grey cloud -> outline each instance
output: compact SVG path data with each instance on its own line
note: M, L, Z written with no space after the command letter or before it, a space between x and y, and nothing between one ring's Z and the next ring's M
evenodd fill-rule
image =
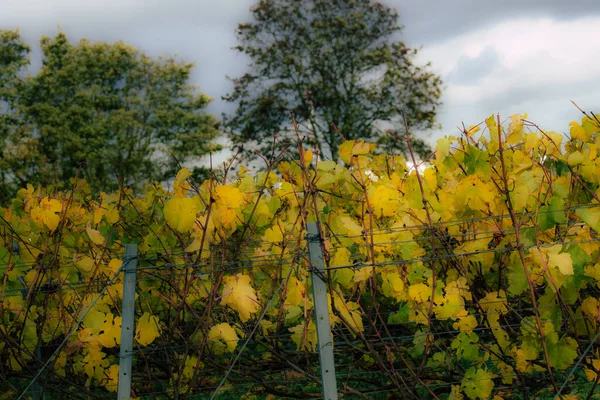
M550 17L560 20L568 20L588 16L600 15L600 1L594 0L509 0L499 1L477 0L454 0L450 1L438 0L387 0L383 3L399 10L400 16L400 21L405 27L402 38L413 45L420 44L425 45L444 41L448 39L473 30L487 27L502 21L522 17Z
M588 82L583 81L574 83L558 83L554 85L529 85L515 86L500 94L484 98L474 102L454 103L447 103L438 116L443 126L442 130L431 133L430 141L434 144L436 139L445 135L456 135L460 133L456 127L463 123L468 126L480 123L489 115L499 113L503 120L516 113L529 113L529 119L539 125L541 129L565 133L569 131L568 123L573 120L581 120L582 114L571 104L570 100L574 101L586 111L600 112L600 85L592 85Z
M462 56L458 61L456 66L445 78L445 82L449 84L464 84L473 85L477 84L479 80L493 72L499 68L499 57L497 51L492 47L486 47L481 54L475 57Z

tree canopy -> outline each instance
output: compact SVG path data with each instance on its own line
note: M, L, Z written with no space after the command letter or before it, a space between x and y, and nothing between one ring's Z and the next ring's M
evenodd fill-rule
M429 70L429 65L416 65L415 60L418 51L395 39L401 28L397 11L380 3L369 0L260 0L251 10L254 21L240 24L237 29L239 44L235 49L251 58L250 70L239 78L233 78L234 90L223 99L236 104L238 109L232 114L224 116L224 122L233 145L247 155L253 151L268 152L275 134L282 145L290 143L295 136L289 113L294 115L301 131L308 143L318 148L323 155L337 159L341 136L336 129L347 139L377 139L382 144L404 150L404 143L390 139L382 129L398 130L403 128L402 113L412 130L424 130L434 127L441 94L441 79ZM428 151L424 142L417 141L417 148L423 155Z
M11 134L16 138L20 132L18 128L18 121L16 109L16 101L20 86L21 81L19 75L28 64L28 57L30 50L29 46L21 39L17 31L4 31L0 30L0 201L9 198L14 195L14 190L8 183L12 180L7 157L14 161L18 158L19 154L7 154L6 147L8 139ZM18 150L14 147L11 151Z
M28 65L27 57L28 51L16 32L1 32L0 65L0 95L4 104L2 135L3 184L13 187L21 187L28 183L43 185L65 183L77 175L85 178L93 190L113 191L121 182L133 188L141 186L148 180L161 181L178 169L177 162L191 161L217 148L211 141L218 133L218 119L202 110L212 100L188 83L193 64L171 58L152 58L139 50L120 42L112 44L83 41L72 45L63 32L52 38L45 37L41 39L42 67L37 74L24 78L17 72Z

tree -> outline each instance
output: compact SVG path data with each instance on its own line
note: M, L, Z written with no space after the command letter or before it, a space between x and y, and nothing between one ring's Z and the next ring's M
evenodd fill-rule
M402 151L406 151L404 142L390 139L381 128L404 131L401 115L404 111L410 130L422 130L432 128L436 123L435 116L440 103L441 79L428 70L429 64L420 67L413 61L418 52L393 38L403 28L398 25L398 12L379 3L368 0L260 0L251 10L254 22L238 24L237 33L240 44L235 49L251 58L250 71L233 81L234 90L222 99L238 105L234 114L224 116L224 124L234 146L240 149L248 156L254 149L265 153L270 147L275 133L282 144L292 143L295 137L291 122L290 111L294 115L307 141L336 160L341 139L334 127L337 127L346 139L376 139L388 147L395 147ZM428 151L424 142L417 141L417 147L423 155Z
M129 187L138 188L148 180L159 181L169 176L178 168L176 160L182 162L191 161L217 148L211 141L218 133L217 118L202 111L211 100L187 82L193 65L170 58L153 59L142 52L121 42L111 44L82 41L77 45L71 44L62 32L54 38L43 37L41 41L43 57L41 70L35 75L24 80L16 99L22 129L7 138L4 152L13 182L16 186L32 183L43 185L66 182L77 175L84 177L94 191L112 191L122 182ZM17 148L22 149L18 157L13 156Z
M9 164L5 156L7 141L11 133L14 137L18 130L19 125L16 104L17 95L21 87L22 81L20 74L29 63L28 58L30 51L29 46L22 41L17 31L4 31L0 30L0 201L13 195L14 193L11 189L11 181L9 168ZM18 157L18 154L13 154L11 158ZM13 151L18 149L12 148Z

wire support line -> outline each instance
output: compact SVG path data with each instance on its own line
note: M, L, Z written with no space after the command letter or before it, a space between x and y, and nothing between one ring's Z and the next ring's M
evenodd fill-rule
M434 224L434 227L439 227L443 228L470 223L488 221L493 221L498 222L502 220L511 218L510 214L500 214L498 215L491 215L480 217L474 217L461 219L457 219L445 221L439 221ZM517 213L515 213L515 217L532 217L541 214L549 214L562 211L571 211L581 209L587 209L600 207L600 204L589 203L587 204L574 205L569 207L545 210L543 211L532 211ZM367 233L373 232L374 233L381 232L385 233L398 232L431 228L429 225L424 223L425 224L414 225L410 225L394 228L379 228L367 229ZM359 237L363 235L355 235L353 236L346 236L344 237ZM342 235L332 234L333 236L344 236Z
M235 357L226 373L213 393L210 400L214 399L218 391L223 385L226 381L228 377L231 373L236 363L239 359L242 353L258 329L260 324L260 323L266 314L272 303L282 289L285 283L290 276L294 268L291 266L288 272L287 279L281 283L278 290L274 293L266 307L264 307L253 329L248 337L240 349Z
M330 266L325 270L352 269L367 267L377 267L409 264L417 262L431 262L457 258L488 253L508 253L520 250L516 247L507 247L505 248L497 248L472 251L472 252L451 253L442 254L437 256L421 257L416 257L409 259L402 259L380 262L368 262L356 261L356 263L337 266ZM558 244L563 245L591 243L596 243L600 242L600 238L596 239L593 239L577 241L569 241L546 243L542 244L522 245L521 248L525 250L536 248L545 248L552 247Z
M60 344L43 365L38 372L23 391L17 400L19 400L23 398L31 387L37 380L41 375L45 369L59 352L66 343L70 337L77 329L87 315L92 309L100 299L109 286L107 285L98 295L95 299L81 315ZM136 257L130 257L125 259L119 270L116 271L111 281L112 282L114 281L128 263L132 261Z
M291 254L283 258L279 257L272 260L261 260L261 263L257 263L249 265L239 265L249 263L245 260L219 263L211 263L195 264L191 263L155 265L142 266L137 270L140 272L158 270L164 270L168 271L188 269L201 270L208 273L239 270L259 268L270 267L280 267L294 261L299 258L302 258L307 254L298 252L300 253ZM220 266L226 266L223 268L210 268L217 265ZM228 269L227 266L231 266Z
M502 214L482 217L477 217L445 221L441 221L433 226L444 228L461 224L492 220L497 222L501 220L510 218L510 214ZM581 204L563 208L551 209L540 211L541 210L519 213L515 213L515 217L534 216L542 214L550 214L563 211L563 212L600 207L600 204ZM153 256L173 256L191 254L195 253L181 249L165 251L163 250L146 251L140 254L139 261L149 260ZM414 230L420 230L432 228L426 224L394 228L381 228L367 229L366 233L382 234ZM345 235L328 232L324 232L327 238L361 238L365 235ZM61 243L61 247L80 252L83 247L71 246ZM262 244L272 245L272 242L261 240L255 240L250 243L251 245ZM216 254L220 250L219 245L227 244L227 241L211 246L210 251L214 249ZM20 262L21 265L39 265L38 261L26 263ZM445 235L440 237L451 236L463 236L459 234L453 235ZM568 226L569 222L557 225L561 226ZM505 232L508 230L498 230L493 232ZM419 237L417 240L430 240L430 238L424 239ZM0 263L0 266L5 266L9 263ZM36 246L32 246L32 248L39 250ZM123 245L119 245L120 251ZM106 250L112 250L109 246ZM253 250L247 254L253 254ZM108 254L118 254L116 252ZM5 242L5 247L8 246ZM244 254L243 252L238 254Z
M595 343L597 342L600 337L600 330L589 344L583 353L582 353L577 362L570 371L563 383L556 394L554 400L560 399L560 395L567 385L569 380L574 373L578 368L581 363L585 357L590 351Z

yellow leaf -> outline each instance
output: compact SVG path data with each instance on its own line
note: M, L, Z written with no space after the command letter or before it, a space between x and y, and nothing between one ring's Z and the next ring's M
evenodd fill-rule
M523 117L519 114L515 114L510 117L511 121L509 125L509 134L507 138L507 144L515 144L521 142L523 133Z
M408 290L409 298L417 302L423 302L429 300L431 296L431 288L421 282L420 284L411 285Z
M270 243L276 244L277 243L281 243L283 240L283 234L279 226L273 226L273 227L266 230L264 236L265 240Z
M450 141L448 138L444 137L437 140L436 153L436 161L441 162L448 156L450 148Z
M568 165L571 166L575 166L579 165L584 162L584 157L582 153L578 151L575 151L568 156L567 161Z
M458 321L453 324L453 328L456 329L466 332L469 332L473 330L478 324L476 319L475 316L471 315L466 315L468 316L460 317Z
M257 312L259 308L258 300L254 289L250 284L250 277L242 274L238 274L233 276L227 276L223 278L224 285L223 290L221 305L229 306L237 311L242 322L246 322L252 314Z
M507 300L506 293L502 290L497 292L495 291L486 293L486 296L480 299L479 304L482 310L486 313L500 314L504 314L508 312L507 304Z
M239 339L235 331L229 324L225 323L221 323L212 327L208 334L208 342L218 342L225 346L229 352L233 353L237 345Z
M109 224L115 224L119 219L119 213L117 208L113 205L111 208L110 206L108 210L105 214L106 220L107 220Z
M99 332L97 337L100 344L106 348L110 348L114 347L120 343L121 333L121 317L115 317L110 312L105 315L105 319L99 329Z
M482 369L478 369L475 367L471 367L465 372L461 387L466 395L472 399L488 399L490 396L494 387L493 374Z
M389 285L389 291L386 295L395 297L397 301L405 300L406 296L406 291L404 282L400 276L397 272L393 272L386 275L385 279ZM386 289L384 286L384 293Z
M62 204L58 200L52 199L45 197L40 202L38 207L34 207L31 211L31 216L35 223L40 227L44 225L47 226L50 231L54 231L57 227L60 221L61 217L58 213L62 212Z
M291 276L288 281L287 285L287 289L285 301L285 306L299 306L304 300L305 296L304 285L302 281L299 281L295 276Z
M216 187L215 191L217 200L220 204L232 209L239 209L243 205L244 195L238 188L224 185L221 185Z
M359 141L355 141L355 142L352 149L352 154L355 155L362 155L367 154L371 151L372 147L372 145L361 140Z
M600 263L598 263L594 265L589 265L584 268L584 274L596 280L596 285L600 286Z
M354 281L358 283L365 281L372 275L373 268L371 267L363 267L358 269L357 269L354 274Z
M588 380L591 381L595 381L597 377L597 373L590 369L586 368L585 369L585 374ZM600 371L600 359L594 359L593 361L592 359L592 364L595 369Z
M317 345L318 341L315 323L311 320L307 325L303 323L289 329L290 332L292 332L291 338L293 342L297 345L298 350L306 349L307 350L314 351Z
M95 377L96 379L101 381L104 377L104 369L109 366L109 361L105 358L106 354L101 351L100 344L96 342L92 341L87 347L87 355L83 359L84 367L84 371L90 378Z
M570 253L564 253L558 254L562 249L562 245L558 244L548 248L547 253L548 257L548 267L557 267L563 275L573 275L574 273L573 262Z
M339 147L339 155L343 162L347 165L351 164L352 153L352 149L354 145L354 141L344 141Z
M361 236L363 230L362 226L358 225L353 219L347 216L342 216L341 218L340 216L340 221L345 229L347 230L347 234L350 236Z
M93 218L94 224L98 224L101 220L103 215L104 215L104 211L102 208L98 208L94 211Z
M305 166L308 167L308 165L310 165L313 159L313 153L311 149L307 149L309 150L304 151L304 159L303 161Z
M538 149L541 144L542 143L537 133L530 133L525 135L526 137L525 144L525 148L528 152L534 149Z
M189 232L193 227L196 219L196 215L199 209L197 200L193 198L179 197L175 197L165 202L164 209L164 215L167 222L171 227L182 233Z
M598 300L592 297L588 297L590 298L587 298L582 302L581 309L583 313L584 314L590 317L595 318L598 316Z
M118 388L119 370L119 365L114 364L104 371L106 377L104 383L105 388L110 392L116 392Z
M559 155L561 152L561 145L563 137L562 135L555 132L546 131L544 136L543 134L541 138L542 143L545 147L546 154L551 155Z
M190 171L186 168L182 168L178 173L174 181L173 186L174 192L176 197L184 197L186 193L190 186L186 180L192 175Z
M78 261L77 261L75 265L81 270L84 272L91 272L94 266L94 260L88 256L84 256L83 258Z
M339 312L342 318L343 323L347 325L351 330L352 333L363 332L364 330L362 319L358 304L353 302L345 302L341 297L336 294L334 297L335 307Z
M86 228L86 232L88 236L92 242L98 245L102 245L105 241L105 240L102 234L97 230L87 227Z
M160 330L159 321L158 317L151 314L145 311L136 324L136 340L141 346L146 346L152 343L160 334Z
M367 143L361 140L352 140L350 141L346 141L339 146L339 155L345 164L350 165L352 162L352 157L358 155L363 155L369 153L375 149L375 145Z
M466 133L468 137L471 137L472 135L480 130L480 127L476 125L472 126L471 126L467 129L467 133Z
M113 274L117 272L121 266L122 264L122 260L118 259L113 259L109 262L108 267L108 268Z
M351 264L350 259L351 253L344 247L340 247L335 250L335 253L333 257L330 261L330 267L333 267L348 266Z
M569 123L570 129L570 134L572 139L576 139L580 140L585 141L589 140L589 136L584 128L576 122L574 121L573 121Z
M400 205L398 192L395 188L391 188L383 184L381 184L374 188L369 190L369 199L375 216L391 216L396 214Z

